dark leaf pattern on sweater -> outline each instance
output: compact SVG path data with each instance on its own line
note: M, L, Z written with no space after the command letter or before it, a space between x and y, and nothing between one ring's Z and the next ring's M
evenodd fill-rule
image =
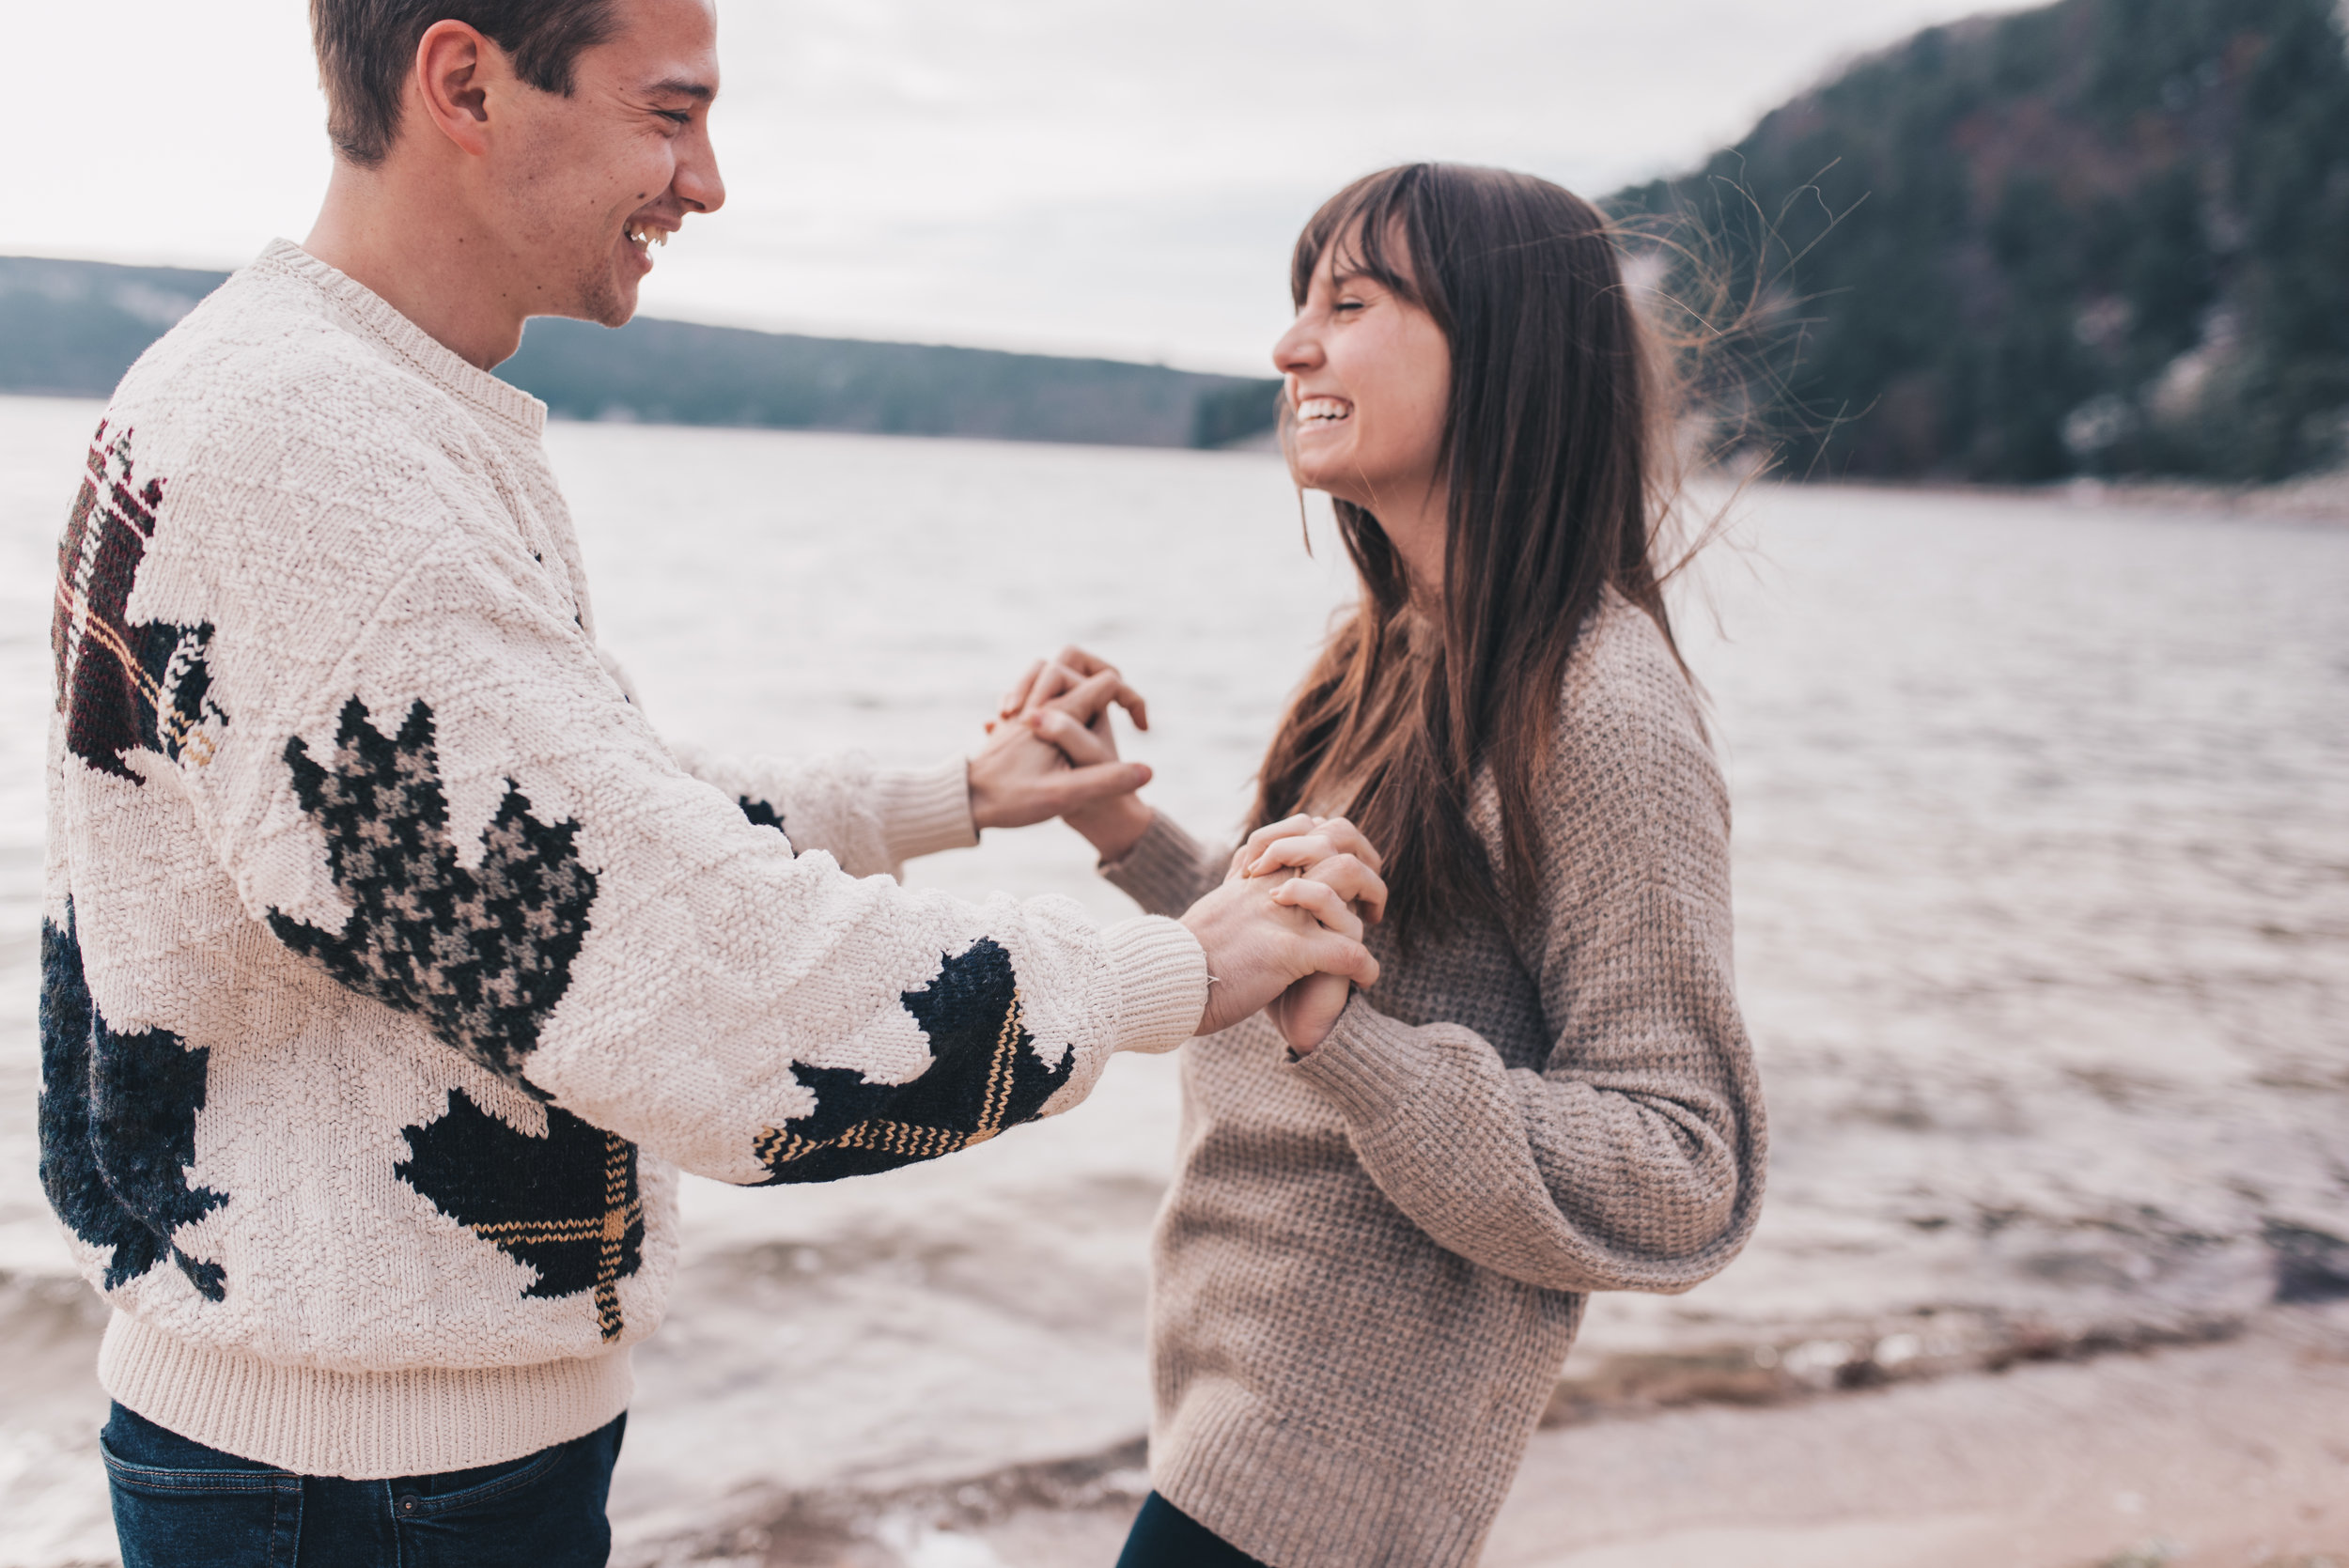
M194 1258L171 1240L179 1229L227 1203L226 1194L189 1184L187 1172L194 1158L194 1121L205 1103L210 1051L188 1048L179 1036L161 1029L123 1034L108 1027L89 993L70 906L63 927L44 921L41 935L42 1082L39 1102L39 1172L45 1193L60 1218L84 1243L113 1249L102 1284L109 1291L142 1277L168 1256L205 1297L217 1302L226 1296L226 1272L220 1265Z
M395 1173L452 1219L537 1272L523 1296L557 1298L592 1290L602 1339L614 1341L625 1327L615 1285L641 1266L644 1223L634 1145L550 1104L545 1136L522 1133L453 1088L443 1116L403 1131L412 1157L395 1166Z
M284 751L299 802L323 831L330 872L353 910L340 932L325 932L272 910L270 926L289 948L319 962L344 985L391 1006L421 1016L442 1039L489 1069L518 1083L546 1019L563 996L588 928L598 878L577 857L575 822L542 823L512 783L486 832L481 865L465 867L450 836L431 709L416 701L395 737L385 737L355 696L342 709L336 748L321 765L297 735Z
M187 755L199 764L210 761L213 743L203 726L227 722L212 697L209 656L214 627L130 621L127 607L155 524L164 488L162 478L136 479L129 429L109 440L102 421L89 451L86 474L60 542L58 580L51 627L56 698L69 751L94 768L139 784L124 756L134 749L159 752L175 762Z
M1017 978L1009 955L1000 944L983 938L961 955L944 956L939 975L923 989L902 993L900 1001L927 1035L934 1060L922 1076L905 1084L870 1083L855 1069L795 1066L794 1073L817 1096L810 1113L761 1132L754 1148L770 1173L764 1185L817 1182L881 1172L968 1148L1034 1116L1073 1070L1073 1052L1053 1067L1042 1062L1021 1019Z

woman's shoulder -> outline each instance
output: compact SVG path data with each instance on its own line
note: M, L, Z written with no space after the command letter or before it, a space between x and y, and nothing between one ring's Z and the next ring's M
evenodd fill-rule
M1726 783L1709 741L1698 692L1663 630L1646 612L1610 589L1584 627L1569 660L1536 807L1547 884L1587 892L1592 877L1663 865L1723 864L1731 813Z
M1610 585L1589 615L1567 663L1562 689L1554 753L1584 751L1595 737L1607 735L1668 734L1704 744L1704 728L1695 687L1661 626L1649 613Z

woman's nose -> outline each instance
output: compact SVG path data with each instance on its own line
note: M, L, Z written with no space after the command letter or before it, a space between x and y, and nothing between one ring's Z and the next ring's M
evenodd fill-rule
M1301 373L1316 367L1322 363L1322 352L1316 336L1301 319L1290 328L1274 345L1271 357L1275 367L1284 375Z

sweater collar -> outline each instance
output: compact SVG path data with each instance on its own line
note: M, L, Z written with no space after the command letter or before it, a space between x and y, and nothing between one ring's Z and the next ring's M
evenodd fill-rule
M287 240L273 240L254 265L297 277L329 297L357 328L449 395L535 439L542 435L548 407L533 396L470 364L437 341L372 290Z

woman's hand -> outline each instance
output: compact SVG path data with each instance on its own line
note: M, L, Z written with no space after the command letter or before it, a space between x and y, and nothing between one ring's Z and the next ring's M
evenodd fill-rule
M1088 651L1070 644L1052 659L1035 660L1010 690L999 706L999 720L1006 720L1037 708L1090 681L1109 677L1116 705L1126 708L1139 731L1149 730L1146 702L1140 693L1123 682L1114 667Z
M1301 815L1259 830L1233 856L1234 877L1286 878L1274 892L1274 901L1305 909L1331 931L1359 941L1366 924L1381 921L1389 894L1378 871L1382 857L1361 831L1344 817L1319 818ZM1344 975L1321 972L1295 983L1267 1008L1292 1050L1303 1057L1318 1047L1350 999L1353 984Z
M1148 729L1146 702L1104 660L1073 644L1053 659L1035 661L1003 699L997 720L989 722L990 745L1021 730L1058 752L1072 778L1082 776L1088 783L1057 809L1024 816L1020 825L1057 815L1091 842L1105 862L1123 857L1149 828L1154 813L1133 793L1152 776L1146 766L1120 765L1111 715L1112 707L1125 707L1139 729ZM978 759L973 759L974 820L976 816ZM1132 770L1126 773L1102 770L1120 766Z
M988 741L968 761L969 789L973 826L1016 828L1064 816L1074 826L1089 821L1114 837L1137 811L1141 820L1113 852L1103 847L1105 857L1123 853L1149 824L1149 807L1142 805L1133 793L1151 779L1146 764L1120 762L1110 731L1109 709L1116 704L1140 712L1141 699L1111 670L1066 683L1054 678L1049 695L1036 695L1016 715L989 722ZM1023 693L1046 693L1048 664L1041 660L1020 684Z

